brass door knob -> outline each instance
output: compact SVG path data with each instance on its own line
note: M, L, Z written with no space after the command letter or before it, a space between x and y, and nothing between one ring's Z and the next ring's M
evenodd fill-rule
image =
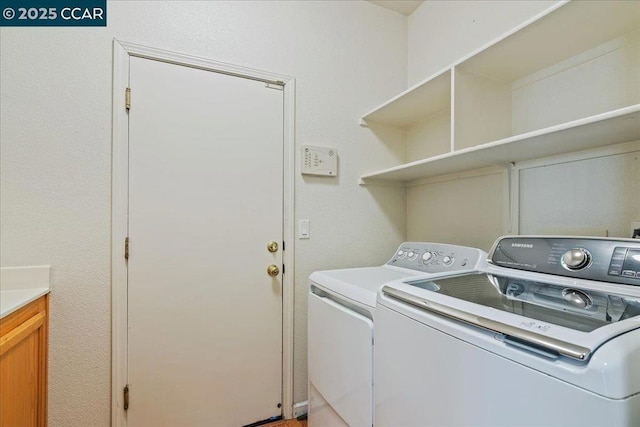
M267 267L267 272L269 276L274 277L278 275L279 273L279 268L275 265L272 264Z
M276 252L278 249L278 243L275 241L270 241L267 246L268 251L272 253Z

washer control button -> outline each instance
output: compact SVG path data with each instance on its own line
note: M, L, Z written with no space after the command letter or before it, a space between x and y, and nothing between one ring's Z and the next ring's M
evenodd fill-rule
M591 259L591 255L586 249L582 248L574 248L565 252L562 257L562 264L566 269L571 270L579 270L584 268L589 265Z
M415 260L417 257L417 253L413 252L415 251L409 251L407 255L409 260Z
M444 265L447 266L451 266L449 265L453 264L454 258L450 256L444 256L442 260Z
M404 258L406 256L406 252L402 250L399 250L397 253L397 257L400 258Z
M426 263L430 261L433 257L433 256L432 252L426 251L422 256L422 260Z

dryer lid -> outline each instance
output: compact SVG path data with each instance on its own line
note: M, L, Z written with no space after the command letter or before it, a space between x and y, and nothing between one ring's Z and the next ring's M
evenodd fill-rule
M375 308L376 294L379 289L384 283L417 275L415 271L385 265L385 266L318 271L311 274L310 279L311 283L332 294L346 298L357 303L363 304L371 308Z

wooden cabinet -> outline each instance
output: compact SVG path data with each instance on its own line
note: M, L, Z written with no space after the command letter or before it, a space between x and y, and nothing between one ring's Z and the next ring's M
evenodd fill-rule
M21 427L36 426L41 427L47 425L47 374L48 334L48 295L45 295L0 320L0 427Z
M406 163L360 176L363 183L382 180L405 181L495 165L506 166L515 162L616 144L640 139L640 1L572 1L556 5L493 42L412 87L364 115L360 123L376 130L379 126L392 127L402 131L391 133L402 141L387 141L406 145Z

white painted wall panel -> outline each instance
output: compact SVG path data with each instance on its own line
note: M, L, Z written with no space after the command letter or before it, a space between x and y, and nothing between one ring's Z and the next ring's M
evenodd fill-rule
M513 110L512 117L512 134L524 133L635 104L640 100L640 34L635 33L591 50L541 72L525 78L526 82L515 82L512 97Z
M519 215L520 234L546 234L548 229L559 233L573 234L573 230L587 229L600 230L608 230L608 235L616 237L630 237L630 225L632 221L640 221L640 150L632 153L612 155L583 160L529 168L520 170L519 187L520 196Z
M440 155L448 153L451 148L451 119L450 108L439 112L410 127L406 134L406 150L407 148L406 162L420 160L428 157Z
M347 266L383 264L405 236L405 193L393 188L368 189L357 186L359 174L395 164L389 148L379 143L369 130L357 126L359 115L383 99L389 98L406 88L406 17L366 2L305 1L259 2L109 1L107 28L0 28L1 172L1 265L52 264L49 426L106 426L110 424L110 214L112 46L113 38L297 77L296 122L296 144L334 145L340 154L340 175L336 178L296 178L296 217L311 219L311 239L296 242L295 375L295 401L306 399L306 277L314 270Z
M441 242L475 247L488 251L496 238L505 233L505 226L508 222L506 206L506 197L503 172L499 172L471 177L453 178L449 180L410 187L407 190L407 241Z

